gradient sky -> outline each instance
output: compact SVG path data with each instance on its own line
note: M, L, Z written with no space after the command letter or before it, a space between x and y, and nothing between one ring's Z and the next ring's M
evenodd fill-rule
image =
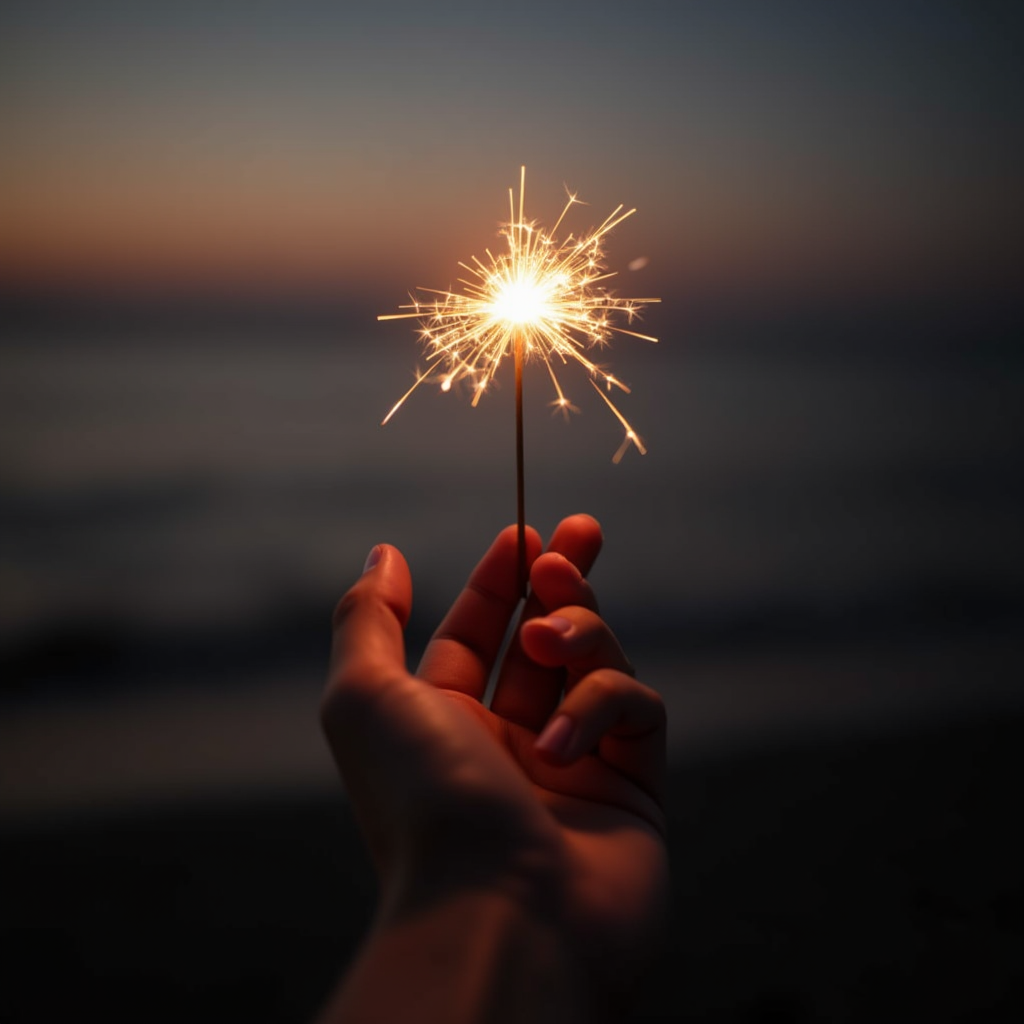
M4 4L0 16L0 279L10 284L178 282L225 286L275 285L395 293L417 284L447 284L456 262L492 243L521 163L528 166L528 212L544 221L557 213L566 184L591 203L594 222L620 201L640 208L612 243L613 266L647 255L644 290L712 287L738 280L786 286L808 282L1013 288L1019 274L1024 243L1023 17L1017 4L881 4L614 2L443 3L247 2L34 0Z

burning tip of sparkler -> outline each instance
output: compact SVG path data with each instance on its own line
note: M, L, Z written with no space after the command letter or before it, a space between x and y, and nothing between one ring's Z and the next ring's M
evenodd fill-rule
M567 234L560 242L554 237L572 207L583 203L567 189L567 201L551 233L526 220L524 213L525 172L522 168L518 203L513 189L509 190L510 218L500 232L508 248L495 257L487 248L485 261L476 257L460 265L470 276L460 279L461 290L418 289L428 297L410 296L411 303L400 308L405 311L377 319L417 318L429 368L445 365L442 392L464 378L471 381L474 407L495 377L498 366L506 356L538 358L546 365L557 395L552 405L564 414L579 411L565 398L554 367L572 361L585 368L596 390L628 433L614 461L631 445L645 453L642 442L594 378L602 379L608 392L614 387L628 394L630 388L598 367L586 354L588 348L606 345L615 333L653 341L658 340L615 325L616 314L632 325L643 305L658 299L618 298L603 285L614 274L604 269L603 241L610 232L636 211L619 206L596 228L583 235ZM425 371L385 418L386 423L429 373ZM649 260L641 256L629 263L630 270L640 270Z

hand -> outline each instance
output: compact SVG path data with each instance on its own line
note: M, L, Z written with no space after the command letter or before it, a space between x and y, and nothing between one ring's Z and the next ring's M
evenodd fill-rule
M607 994L638 972L660 929L668 888L662 800L665 741L665 712L659 696L633 679L631 665L600 615L586 576L601 547L600 527L588 516L573 516L559 524L544 555L536 531L527 532L532 595L500 672L489 709L482 700L517 600L515 527L499 534L431 640L414 677L405 668L403 631L411 609L411 578L400 551L384 544L373 549L363 575L339 603L335 616L332 667L322 709L322 722L382 883L379 928L468 893L498 893L555 932L589 985Z

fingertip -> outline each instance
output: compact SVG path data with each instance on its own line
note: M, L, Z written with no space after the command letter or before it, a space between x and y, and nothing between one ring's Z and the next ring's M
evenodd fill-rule
M380 561L383 554L383 545L376 545L369 552L363 566L362 574L364 575L373 569Z
M534 742L535 751L545 760L554 764L567 764L571 758L576 726L572 719L567 714L557 714L551 718Z
M583 536L599 545L603 542L603 532L600 522L593 516L587 513L577 513L564 518L558 529L568 529L579 535Z
M570 559L560 552L556 551L547 551L538 556L535 567L545 567L549 566L555 569L567 571L576 581L584 578L580 570Z
M560 615L550 615L540 619L531 620L534 626L542 626L550 630L561 637L567 636L574 628L574 624L570 619Z
M563 616L555 615L530 619L523 623L519 632L521 647L528 657L537 664L550 668L558 667L565 664L566 657L565 642L570 639L575 624Z
M524 529L524 533L526 544L528 564L532 564L541 553L543 546L542 540L537 530L527 525ZM517 524L513 523L501 530L495 543L514 549L518 549L518 540L519 528Z
M557 525L548 545L548 551L561 554L574 564L585 575L590 571L603 545L603 536L600 525L595 518L585 513L578 513L565 518Z
M340 601L334 615L335 629L355 604L376 593L382 602L389 607L404 629L411 611L412 593L411 575L406 561L400 550L390 544L380 543L371 548L365 560L360 576Z
M590 514L581 512L566 517L566 521L572 521L577 524L586 528L595 530L599 533L603 533L599 520Z

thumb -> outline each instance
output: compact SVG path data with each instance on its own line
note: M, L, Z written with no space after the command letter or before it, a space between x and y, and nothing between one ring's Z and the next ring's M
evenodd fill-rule
M332 710L336 704L368 697L406 673L405 653L403 632L411 610L412 586L409 568L400 551L391 545L379 544L371 550L361 577L340 600L334 612L330 670L322 708L322 719L329 738L338 722Z
M361 577L340 600L334 612L330 670L320 709L322 728L378 867L391 859L394 792L388 785L387 765L394 739L388 727L388 708L397 703L389 698L407 683L403 631L411 611L412 585L407 563L397 548L382 544L372 548Z

